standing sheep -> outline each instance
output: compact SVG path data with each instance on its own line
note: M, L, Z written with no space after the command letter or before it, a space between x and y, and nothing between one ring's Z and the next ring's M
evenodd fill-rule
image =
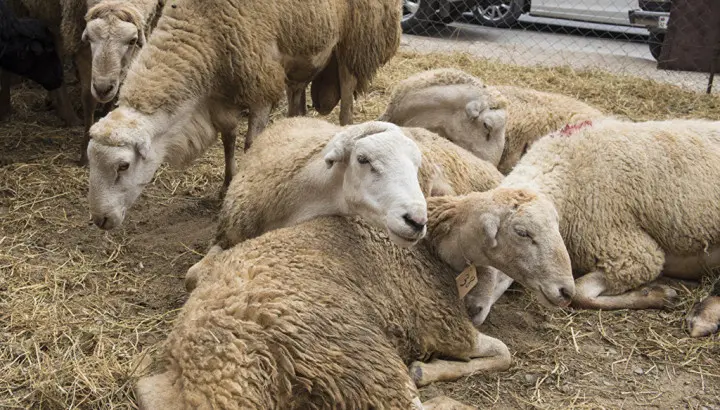
M299 82L305 84L326 65L333 52L340 53L339 40L354 37L343 33L347 30L363 30L363 25L346 26L349 5L338 0L313 0L300 7L290 0L270 3L258 0L203 1L178 0L164 9L153 34L130 67L119 96L119 107L95 124L91 130L92 141L89 146L91 197L113 197L118 208L128 209L165 159L173 165L185 164L205 151L221 132L225 154L225 177L222 193L228 187L235 172L235 134L242 108L249 108L250 116L244 149L249 148L255 135L265 128L270 111L282 96L284 86L290 89ZM122 223L123 215L118 213L108 217L95 214L95 220L103 229L110 229ZM338 61L357 61L341 59L338 54ZM116 183L118 173L123 175Z
M436 381L451 380L477 372L506 370L512 358L503 342L479 333L465 315L454 277L469 264L487 264L500 259L508 264L498 266L532 288L541 299L565 306L574 292L570 263L558 230L556 215L551 205L522 190L505 190L492 193L475 193L462 197L436 197L428 199L428 239L412 248L395 248L380 231L357 219L336 216L318 218L298 225L275 230L216 254L207 281L192 292L166 343L169 366L164 373L138 380L135 391L142 409L271 408L422 408L415 388ZM537 233L538 247L505 227L520 224ZM459 361L438 360L434 357L455 358ZM526 246L505 246L520 241Z
M409 77L398 84L385 111L379 119L401 125L427 128L471 151L476 155L496 165L503 174L508 174L520 158L537 139L567 124L603 117L603 113L592 107L575 99L563 95L510 86L487 86L480 79L458 69L441 68L422 72ZM495 124L505 123L505 116L507 123L503 129Z
M573 306L601 310L664 308L677 293L667 286L651 283L660 276L697 280L712 268L720 266L720 190L715 182L720 179L720 122L701 120L677 120L634 123L605 118L590 126L569 128L540 139L501 184L502 188L527 188L552 201L560 215L560 228L576 273L585 275L577 280ZM695 310L688 320L692 336L703 336L715 330L705 323L716 316L712 300ZM500 293L510 285L506 281L496 292Z
M36 19L22 18L17 18L7 5L4 0L0 0L0 69L4 70L29 79L36 82L48 91L53 91L60 87L63 81L63 67L56 48L53 36L45 24ZM2 85L0 100L0 119L10 113L10 83Z

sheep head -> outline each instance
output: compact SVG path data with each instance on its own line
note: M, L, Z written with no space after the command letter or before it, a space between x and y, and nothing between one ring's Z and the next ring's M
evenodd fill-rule
M521 189L497 188L487 192L475 193L456 199L442 198L429 198L430 234L441 257L459 271L469 264L480 266L490 266L501 271L534 291L539 300L545 304L568 306L575 291L570 258L560 233L558 215L552 202L531 190Z
M141 113L131 108L122 106L114 110L94 124L90 129L91 140L88 147L89 169L89 188L88 199L93 222L102 229L110 230L121 224L127 211L137 199L146 184L150 182L163 159L164 149L160 144L152 144L154 136L160 133L167 127L168 115L162 112L151 115Z
M99 3L88 10L86 17L87 24L82 36L83 41L89 43L92 54L92 84L91 91L93 95L99 102L104 103L111 101L116 95L128 67L141 47L145 44L144 21L140 13L134 6L123 1L110 0Z
M330 172L342 174L342 195L349 212L360 216L377 226L386 229L392 241L401 246L411 246L424 237L426 232L427 208L418 178L418 171L421 164L422 154L416 143L404 134L398 126L386 122L374 121L347 127L332 138L323 151L324 160Z

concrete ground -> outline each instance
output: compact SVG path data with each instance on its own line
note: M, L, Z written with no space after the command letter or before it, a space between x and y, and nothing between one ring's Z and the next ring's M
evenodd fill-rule
M472 24L470 17L458 22L438 31L430 32L423 36L403 35L401 49L422 52L443 52L460 51L510 64L553 66L568 65L575 68L600 68L615 73L647 78L676 85L699 92L706 92L709 75L705 73L663 70L658 69L646 43L647 33L645 29L573 22L527 16L523 16L519 27L511 29L490 28ZM720 77L713 88L713 93L720 93Z

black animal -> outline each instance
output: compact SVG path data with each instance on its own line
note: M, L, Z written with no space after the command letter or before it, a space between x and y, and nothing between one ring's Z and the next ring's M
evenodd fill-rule
M28 18L19 18L12 13L5 0L0 0L0 70L4 70L36 82L49 92L60 87L63 81L63 66L56 47L53 35L45 24L36 19ZM0 114L9 111L9 107L0 107ZM9 98L9 90L3 90L3 94ZM8 100L0 105L10 104Z

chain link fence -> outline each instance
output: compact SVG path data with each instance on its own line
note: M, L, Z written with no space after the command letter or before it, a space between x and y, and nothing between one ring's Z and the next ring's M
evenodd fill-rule
M403 0L403 14L402 25L404 34L401 49L418 52L466 52L478 57L516 65L567 66L577 69L601 69L617 74L636 76L674 84L693 91L720 93L720 84L714 84L713 73L720 71L720 0Z

